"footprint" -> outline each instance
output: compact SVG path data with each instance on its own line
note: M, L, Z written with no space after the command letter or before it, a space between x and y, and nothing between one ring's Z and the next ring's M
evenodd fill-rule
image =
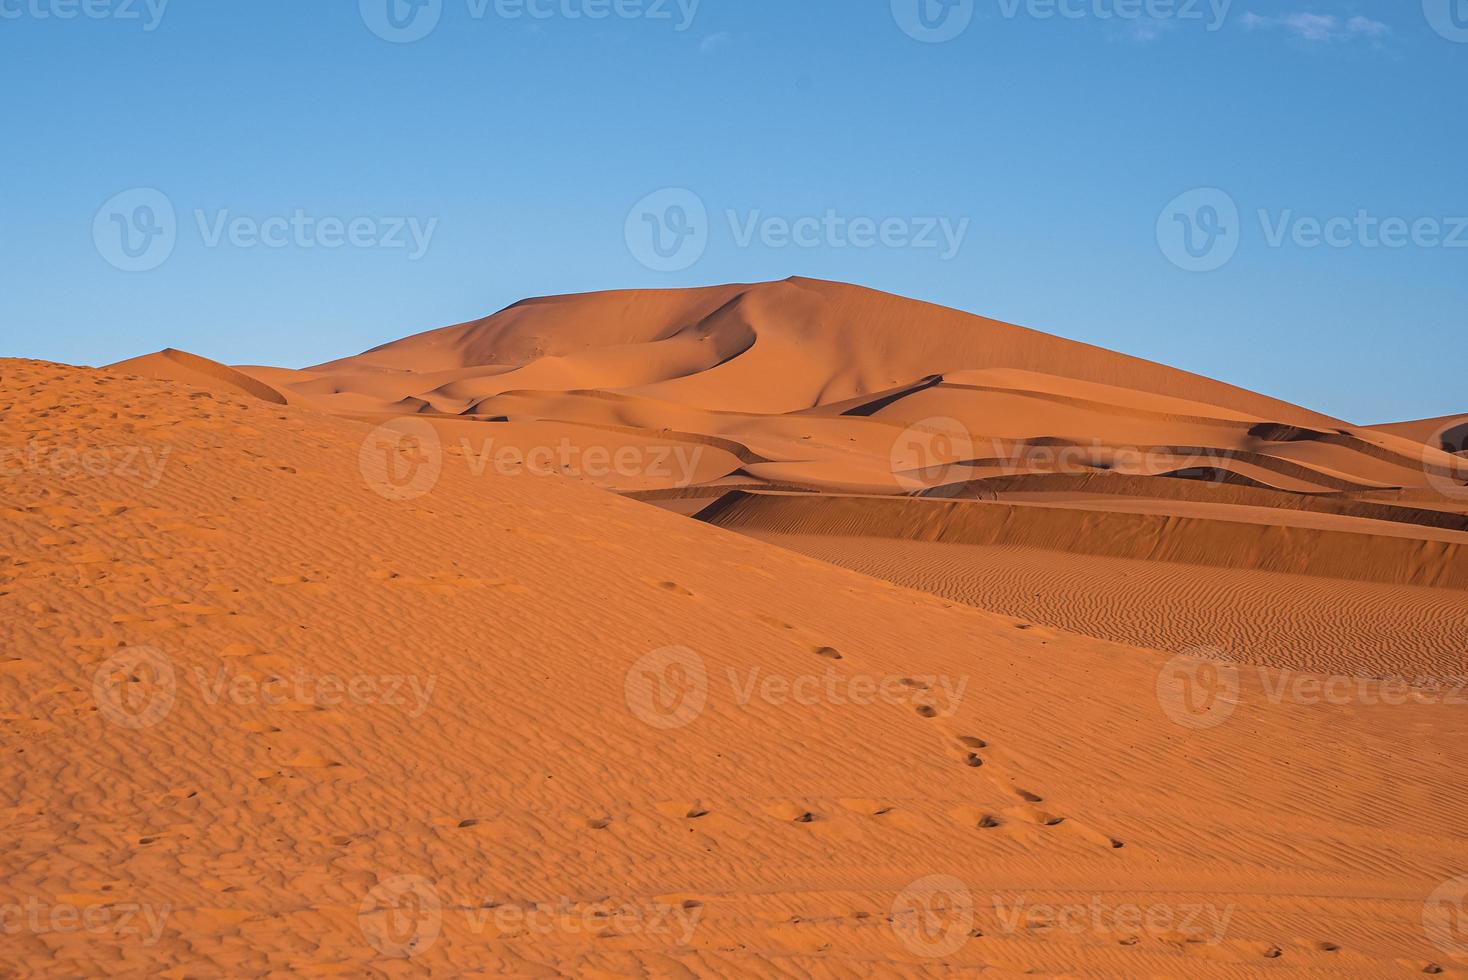
M829 659L838 661L844 659L842 654L833 647L825 646L813 648L813 652L817 655Z
M775 819L799 823L813 823L820 819L815 813L794 802L785 802L763 808L768 815Z
M988 747L988 743L984 740L980 738L969 736L959 736L958 741L966 747L977 749L983 749Z
M654 584L659 588L677 595L688 597L692 597L694 593L675 582L671 581L659 581Z

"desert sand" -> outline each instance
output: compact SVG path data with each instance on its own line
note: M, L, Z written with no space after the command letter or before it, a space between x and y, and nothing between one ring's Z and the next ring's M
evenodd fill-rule
M967 976L1052 975L1201 977L1468 974L1468 778L1468 466L1453 418L1364 427L1128 356L850 285L796 280L685 291L618 292L543 299L304 370L222 364L171 349L101 369L0 360L5 496L0 503L0 720L6 833L0 969L16 975Z

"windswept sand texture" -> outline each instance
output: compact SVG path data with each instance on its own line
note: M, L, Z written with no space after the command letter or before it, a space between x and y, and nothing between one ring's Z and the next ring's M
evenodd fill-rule
M1209 977L1468 974L1468 781L1463 649L1468 462L1414 430L1364 429L1157 365L855 287L797 280L760 286L545 299L306 371L227 367L172 351L101 370L0 360L4 500L0 502L0 782L5 820L0 970L18 975L963 976L1057 975Z
M302 372L241 369L298 405L371 422L410 416L434 427L454 465L491 473L507 448L516 462L540 446L539 465L730 527L903 584L1073 631L1155 648L1215 646L1244 661L1390 674L1409 670L1468 671L1468 613L1458 614L1468 580L1468 416L1363 428L1206 378L1015 326L849 285L796 279L694 290L626 291L528 300L483 320L424 333ZM1109 613L1082 611L1069 592L1031 592L1023 603L1005 593L1029 588L957 544L1043 549L1084 588L1112 585L1110 557L1151 562L1147 590L1108 599ZM1449 628L1396 628L1403 597L1387 586L1431 589L1422 599ZM1174 629L1169 610L1189 594L1209 596L1192 629ZM1363 584L1323 608L1318 591L1339 579ZM1327 579L1293 585L1254 572Z

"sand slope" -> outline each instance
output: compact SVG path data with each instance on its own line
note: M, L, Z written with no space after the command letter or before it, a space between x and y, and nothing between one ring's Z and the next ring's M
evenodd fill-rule
M234 394L33 362L0 361L7 496L0 510L0 739L7 911L0 963L14 975L478 974L527 976L852 975L1397 975L1463 968L1434 891L1468 869L1461 706L1277 697L1283 673L1236 669L1237 693L1199 702L1167 697L1179 666L1166 654L1068 635L879 582L559 477L479 476L447 459L435 481L382 479L377 453L419 458L426 436L397 441L366 424ZM126 906L150 915L105 920Z
M527 300L485 319L418 334L303 372L242 368L301 405L360 420L419 418L461 459L480 462L503 449L520 458L557 447L540 465L687 515L700 513L731 491L804 491L801 517L753 524L721 520L806 552L994 610L1032 615L1053 625L1141 645L1169 647L1180 635L1152 627L1118 635L1116 621L1153 622L1155 610L1203 593L1217 602L1211 645L1257 651L1260 638L1229 625L1261 620L1252 598L1270 590L1209 584L1210 568L1459 591L1468 585L1468 458L1456 452L1461 419L1361 427L1196 375L1007 324L842 283L795 280L688 290L622 291ZM1348 648L1321 660L1318 596L1308 583L1278 591L1270 658L1287 650L1313 650L1277 662L1383 667L1438 662L1455 633L1386 630L1397 598L1383 589L1363 608L1360 589L1328 632ZM1018 604L971 589L979 553L939 547L945 543L1044 548L1100 589L1107 558L1159 562L1153 591L1083 615L1063 615L1055 602ZM987 532L955 537L952 501L1000 503ZM859 529L838 526L853 496L899 498L886 507L869 500ZM909 548L882 557L883 542L926 543L920 561ZM627 465L583 466L588 450ZM858 535L854 548L814 539Z

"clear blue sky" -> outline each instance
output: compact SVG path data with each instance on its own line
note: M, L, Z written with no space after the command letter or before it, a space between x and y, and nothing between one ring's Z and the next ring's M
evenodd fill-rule
M933 0L921 20L916 0L620 0L428 0L423 10L389 0L211 2L144 0L0 0L3 178L0 183L0 353L94 365L172 345L229 362L305 366L427 328L482 316L526 296L618 287L695 285L802 275L851 281L970 310L1202 372L1361 423L1468 411L1463 356L1468 320L1468 0L1259 0L1215 7L1149 0L961 0L949 11ZM636 235L649 213L673 222L666 195L642 214L633 205L660 188L689 188L708 213L694 264L662 272ZM938 217L965 231L955 255L907 241ZM844 223L863 218L887 223L888 242L856 248ZM147 266L153 241L172 245L155 269L123 272L122 233ZM1416 224L1401 248L1379 245L1383 219ZM157 189L177 218L171 236L160 213L133 189ZM807 221L798 246L756 220ZM1325 246L1300 219L1340 219ZM412 218L427 248L421 251L394 219ZM356 218L355 241L324 248Z

